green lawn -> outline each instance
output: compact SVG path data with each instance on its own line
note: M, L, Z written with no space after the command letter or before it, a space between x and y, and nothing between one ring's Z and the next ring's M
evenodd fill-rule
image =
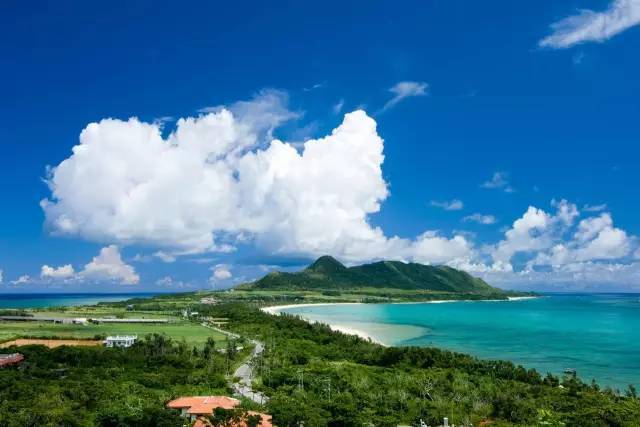
M163 333L175 340L181 341L183 339L190 345L202 346L210 336L218 343L226 340L225 336L215 331L197 324L184 321L179 321L174 323L164 324L89 324L85 326L69 324L54 324L46 322L0 322L0 341L5 341L16 338L33 336L38 337L85 338L92 338L96 335L108 335L125 334L142 336L152 333Z

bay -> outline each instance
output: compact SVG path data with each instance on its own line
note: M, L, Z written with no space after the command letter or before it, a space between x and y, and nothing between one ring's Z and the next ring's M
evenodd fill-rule
M538 298L513 301L468 301L443 303L328 305L289 307L281 311L331 325L336 328L365 334L386 345L401 346L430 346L470 354L481 358L508 360L539 371L543 376L547 371L559 376L568 368L576 370L580 378L586 381L594 379L601 385L624 389L629 383L640 387L640 294L550 294Z

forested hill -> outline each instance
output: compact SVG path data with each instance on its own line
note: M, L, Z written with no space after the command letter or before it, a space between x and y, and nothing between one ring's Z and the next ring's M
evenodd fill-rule
M498 294L503 291L492 287L481 279L472 276L465 272L446 266L433 266L414 263L405 263L397 261L382 261L348 268L331 256L322 256L304 270L296 273L272 272L249 286L254 289L284 289L288 290L307 289L342 289L365 288L392 288L396 289L485 294Z

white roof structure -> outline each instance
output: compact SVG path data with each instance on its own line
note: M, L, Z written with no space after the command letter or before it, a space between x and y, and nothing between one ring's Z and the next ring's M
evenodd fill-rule
M108 336L105 341L106 347L129 347L134 344L137 339L137 335L125 335L121 336L117 335L115 336Z

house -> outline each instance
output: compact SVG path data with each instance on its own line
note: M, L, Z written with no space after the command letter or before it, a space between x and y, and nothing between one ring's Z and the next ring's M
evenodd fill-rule
M187 318L188 317L195 317L199 315L199 312L195 311L190 311L186 309L182 311L182 313L183 317Z
M13 366L18 365L25 359L23 355L19 353L14 353L10 354L0 354L0 368L3 368L9 366Z
M206 427L211 425L206 417L213 414L216 408L220 408L229 410L235 408L240 404L240 400L225 396L194 396L190 397L181 397L167 403L167 407L180 410L182 416L188 418L192 422L194 427ZM259 426L264 427L272 427L271 416L269 415L248 410L247 415L258 416L262 419ZM244 422L233 427L246 427Z
M134 344L137 339L137 335L127 335L121 336L118 335L114 336L108 336L104 342L106 346L111 348L114 347L122 347L126 348L130 347Z

